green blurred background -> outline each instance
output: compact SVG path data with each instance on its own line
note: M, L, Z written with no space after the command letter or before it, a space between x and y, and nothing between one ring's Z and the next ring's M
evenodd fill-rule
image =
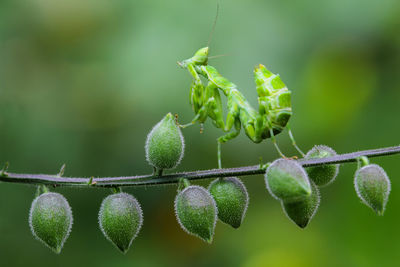
M10 172L56 173L63 163L67 164L66 176L114 176L144 174L152 171L144 158L144 141L149 130L168 112L179 113L181 123L189 121L193 116L189 101L190 76L176 64L177 60L188 58L199 48L206 45L216 11L216 1L149 0L145 1L101 0L1 0L0 8L0 162L10 161ZM306 229L301 230L285 217L278 202L267 193L262 176L243 177L251 198L247 216L238 231L218 222L213 244L209 245L181 230L174 217L173 204L177 186L169 186L125 189L138 198L144 211L144 225L127 255L123 255L102 236L97 224L97 214L100 202L111 190L60 188L56 190L66 196L72 206L74 217L72 233L60 255L56 255L33 238L28 227L28 211L35 192L35 187L2 183L0 189L0 266L9 266L347 266L395 266L399 263L400 187L399 155L372 160L385 168L392 180L392 194L384 217L378 217L358 200L353 187L354 164L343 165L335 184L322 190L322 200L319 211ZM399 0L277 1L266 0L231 1L221 0L219 17L211 45L211 55L228 54L210 61L225 76L237 84L254 106L257 102L252 70L256 64L262 63L281 76L293 93L294 114L291 123L299 145L306 151L316 144L325 144L333 147L340 153L399 144L400 82L400 4ZM199 134L199 125L185 129L186 155L177 171L216 168L216 138L223 133L208 122L203 134ZM278 156L269 140L258 145L254 144L243 134L223 147L223 166L230 167L256 164L260 156L270 161ZM289 155L295 154L286 133L277 137L282 149Z

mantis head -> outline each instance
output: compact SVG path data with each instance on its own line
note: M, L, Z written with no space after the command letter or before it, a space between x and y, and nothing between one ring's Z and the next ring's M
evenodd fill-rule
M203 47L196 52L193 57L189 58L189 59L178 62L178 66L179 64L182 68L186 68L188 64L201 65L207 65L208 61L208 57L209 47Z

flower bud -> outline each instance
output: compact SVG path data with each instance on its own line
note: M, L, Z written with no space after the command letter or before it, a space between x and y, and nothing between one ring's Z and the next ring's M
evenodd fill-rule
M99 213L99 225L101 230L106 238L119 249L122 253L126 253L140 230L143 222L142 210L139 203L132 195L125 193L118 193L107 196L102 202Z
M311 220L318 208L320 201L320 196L318 187L311 181L311 185L312 191L311 195L304 199L296 202L292 202L286 203L282 201L282 207L287 216L297 225L301 228L305 228Z
M307 167L306 170L310 179L318 186L324 186L329 184L334 181L338 173L340 164L328 164L330 165L324 164L326 165L311 167ZM337 155L337 153L331 148L327 146L320 145L315 146L306 154L305 159L325 158Z
M216 203L218 211L218 218L223 222L230 225L234 228L238 228L241 224L245 216L248 205L249 199L246 187L244 185L238 178L234 177L228 177L230 178L217 179L213 181L210 185L208 190L214 199Z
M209 243L211 243L213 238L217 217L217 208L214 200L211 196L209 192L202 187L198 186L188 186L177 194L175 201L175 211L178 222L185 231L190 234L196 236Z
M184 154L184 140L180 129L175 120L174 116L169 112L150 132L147 137L145 149L146 153L146 158L149 164L160 170L165 169L170 169L176 167L180 162Z
M373 164L364 166L356 171L354 180L355 188L356 192L359 197L365 204L371 208L379 215L383 215L388 199L391 187L389 178L384 170L379 165Z
M298 201L307 198L311 193L311 188L309 180L307 174L302 166L294 160L284 159L281 158L274 161L267 169L265 175L265 180L267 188L273 197L286 202Z
M70 207L66 199L61 194L57 193L49 192L40 195L34 199L31 206L29 218L29 224L33 235L56 253L59 254L64 244L70 233L73 221L72 212Z

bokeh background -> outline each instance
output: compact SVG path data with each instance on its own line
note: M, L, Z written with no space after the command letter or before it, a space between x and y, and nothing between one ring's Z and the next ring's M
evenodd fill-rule
M199 48L206 45L216 11L216 1L150 0L146 1L100 0L1 0L0 5L0 163L10 161L10 172L57 173L63 163L67 163L66 176L114 176L144 174L152 171L144 159L144 143L147 133L167 112L177 113L181 122L187 122L194 116L189 103L190 76L176 64L177 60L188 58ZM322 200L319 211L306 229L300 229L285 217L278 202L267 193L262 176L243 177L251 198L247 216L238 231L218 222L213 244L209 245L181 230L174 217L173 202L176 192L176 186L130 188L125 190L138 198L144 211L144 225L127 255L123 255L102 236L97 224L97 213L102 200L111 190L56 188L68 198L73 210L74 222L72 233L60 255L56 255L33 238L28 227L28 213L35 190L33 186L0 183L0 266L333 266L397 266L400 259L400 180L399 155L371 160L384 167L392 180L392 191L385 216L379 218L357 198L353 186L354 164L343 165L335 184L321 190ZM293 114L291 124L299 145L306 151L316 144L330 145L340 153L399 144L400 128L400 2L396 0L279 1L271 0L231 1L220 0L220 13L210 47L212 55L227 55L210 61L223 75L236 83L254 106L257 102L252 70L256 64L262 63L281 76L293 93ZM216 168L216 138L223 133L208 122L202 135L198 125L184 130L186 154L177 171ZM260 156L269 162L278 156L270 141L255 145L243 134L223 147L223 166L230 167L256 164ZM278 136L282 150L289 155L295 154L286 133ZM209 181L199 182L206 187Z

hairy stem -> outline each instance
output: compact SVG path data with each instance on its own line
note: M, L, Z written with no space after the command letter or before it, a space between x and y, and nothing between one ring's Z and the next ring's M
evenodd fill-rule
M129 176L125 177L83 178L73 178L61 177L58 173L57 175L35 174L22 174L0 171L0 181L3 182L39 185L46 185L56 187L60 186L79 187L115 187L130 186L157 185L178 183L180 178L185 178L189 180L208 179L208 178L251 175L263 174L268 164L264 165L260 165L247 166L234 168L216 169L175 173L161 176L157 176L153 174L149 175ZM304 167L316 166L330 164L356 162L358 158L363 156L368 157L374 157L391 155L400 153L400 145L394 147L382 148L355 152L343 154L321 159L299 159L298 162Z

